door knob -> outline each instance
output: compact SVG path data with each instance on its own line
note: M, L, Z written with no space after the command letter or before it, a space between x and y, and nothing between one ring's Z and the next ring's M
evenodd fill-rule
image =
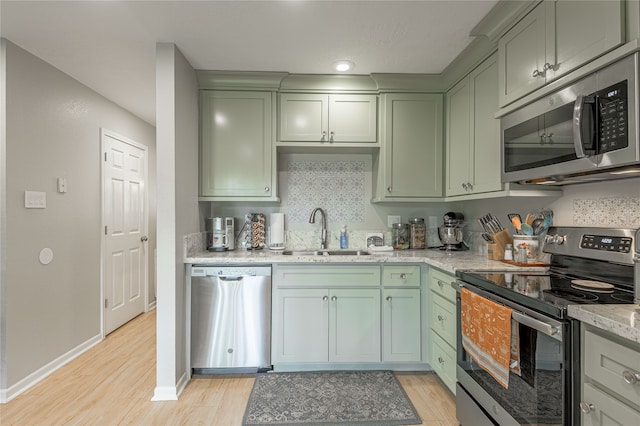
M146 235L144 236L143 236L140 238L141 242L145 242L148 241L148 237Z

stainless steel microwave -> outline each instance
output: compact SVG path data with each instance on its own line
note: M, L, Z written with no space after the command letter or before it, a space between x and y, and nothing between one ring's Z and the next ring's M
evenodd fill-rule
M638 104L638 52L604 68L558 91L501 117L502 181L555 185L640 176L640 156L638 126L638 115L640 111Z

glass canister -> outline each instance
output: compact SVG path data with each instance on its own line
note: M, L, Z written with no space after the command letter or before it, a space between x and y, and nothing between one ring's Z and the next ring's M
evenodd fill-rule
M409 218L409 226L410 236L409 247L412 249L424 249L426 246L426 227L425 223L424 218Z
M394 223L392 226L392 245L394 249L409 249L409 228L408 224Z
M513 257L515 262L520 264L537 263L540 254L539 249L539 236L517 235L513 235Z

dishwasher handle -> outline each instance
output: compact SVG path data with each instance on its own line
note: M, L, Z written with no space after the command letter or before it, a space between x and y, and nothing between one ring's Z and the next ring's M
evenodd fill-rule
M221 281L242 281L244 278L244 276L217 276L217 278Z

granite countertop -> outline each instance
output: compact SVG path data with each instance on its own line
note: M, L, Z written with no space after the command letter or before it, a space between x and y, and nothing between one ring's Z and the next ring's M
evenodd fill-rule
M625 305L569 305L568 310L569 316L613 334L630 340L640 344L640 305L636 304L627 304Z
M222 252L199 251L185 255L184 262L188 264L209 264L213 265L238 264L245 264L302 263L424 263L453 274L458 270L495 271L501 270L508 271L540 271L546 269L541 267L520 267L504 263L500 261L488 260L486 256L475 252L466 251L447 253L439 249L416 250L398 250L390 252L380 252L368 255L343 255L319 256L285 255L281 252L266 249L249 251L241 250Z

